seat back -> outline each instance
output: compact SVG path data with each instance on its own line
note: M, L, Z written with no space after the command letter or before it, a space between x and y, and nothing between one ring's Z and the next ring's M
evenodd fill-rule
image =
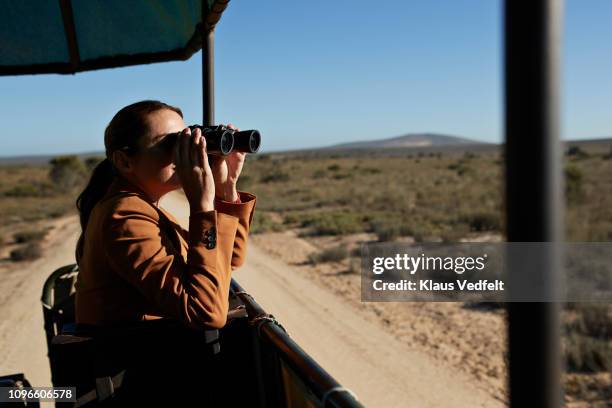
M74 297L76 292L75 287L78 272L78 268L76 264L70 264L57 269L46 279L43 289L41 299L43 309L44 327L46 335L47 345L49 347L54 336L58 335L61 331L64 325L73 324L75 320Z

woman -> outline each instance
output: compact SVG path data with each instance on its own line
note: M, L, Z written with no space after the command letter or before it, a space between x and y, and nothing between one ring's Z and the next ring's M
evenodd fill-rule
M82 231L77 247L76 256L79 267L75 305L77 323L103 326L169 317L177 320L194 329L215 329L225 326L228 309L228 297L232 270L243 264L246 252L247 239L256 199L253 194L236 191L236 184L245 160L246 153L234 152L224 158L216 158L211 165L207 159L206 142L199 129L192 132L186 127L181 110L161 102L146 100L124 107L114 117L105 130L106 158L95 168L88 184L77 200ZM157 205L165 194L181 187L184 191L190 207L189 232L182 229L172 215ZM171 143L166 138L179 132L177 143Z

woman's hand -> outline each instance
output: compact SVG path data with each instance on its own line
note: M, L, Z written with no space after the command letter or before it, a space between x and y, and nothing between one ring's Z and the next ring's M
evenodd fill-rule
M246 156L245 152L232 151L228 156L218 156L214 158L211 165L215 183L216 198L231 202L238 200L237 182L242 170ZM234 127L232 124L228 124L227 127L234 130L239 131L239 129Z
M192 135L190 128L186 128L180 133L178 142L175 149L175 157L176 171L181 181L184 192L190 205L191 211L214 211L215 184L212 171L207 159L206 146L206 139L201 135L201 131L198 127Z

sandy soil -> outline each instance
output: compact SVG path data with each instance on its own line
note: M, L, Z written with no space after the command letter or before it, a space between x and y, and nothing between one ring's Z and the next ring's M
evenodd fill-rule
M303 262L308 253L318 247L288 232L289 236L270 234L253 237L244 267L235 272L235 277L258 301L268 312L276 316L294 339L342 384L354 392L367 407L504 407L504 398L499 385L502 381L501 366L487 365L486 370L497 370L482 374L479 361L498 359L489 353L488 343L497 339L493 332L500 333L502 319L492 315L463 310L456 304L395 304L396 309L377 304L359 302L358 274L338 272L338 267L321 266L314 275ZM51 230L44 243L46 255L37 261L14 264L0 261L0 375L23 371L35 386L50 385L50 378L39 297L44 280L55 268L74 262L74 249L79 230L77 218L73 216L54 221ZM188 209L182 196L174 193L161 203L183 223L187 220ZM471 361L463 351L472 349L481 360ZM466 316L479 316L469 321Z

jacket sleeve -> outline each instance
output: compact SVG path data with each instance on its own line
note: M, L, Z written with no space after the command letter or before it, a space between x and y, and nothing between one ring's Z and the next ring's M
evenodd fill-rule
M105 249L112 268L161 310L165 316L174 318L195 329L220 328L225 325L229 306L228 300L231 277L230 253L232 241L224 238L209 240L211 232L216 237L218 230L225 237L234 235L238 226L238 218L213 211L191 213L189 221L187 262L182 256L173 254L168 248L169 241L160 228L160 214L147 202L136 196L130 196L120 200L113 212L104 233Z
M238 224L234 241L231 262L232 269L242 266L245 260L246 256L248 236L254 213L256 202L256 196L250 193L238 191L241 203L233 203L215 198L214 204L215 210L219 213L230 215L238 218Z

